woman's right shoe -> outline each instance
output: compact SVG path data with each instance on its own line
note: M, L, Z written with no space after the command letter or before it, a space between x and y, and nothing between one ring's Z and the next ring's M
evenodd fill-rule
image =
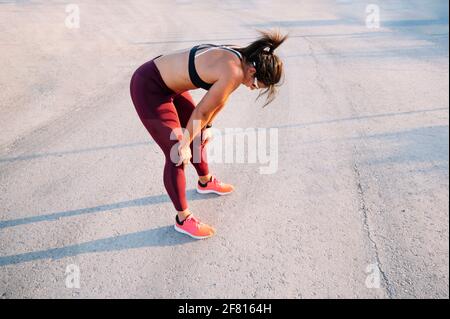
M187 235L195 239L205 239L211 237L215 234L215 229L208 225L203 223L192 214L191 214L182 222L180 222L177 214L176 218L176 222L174 226L175 230L179 232Z
M214 193L220 195L224 195L229 194L233 192L234 188L231 184L227 184L220 181L214 176L212 175L210 179L207 183L202 185L200 181L198 181L196 189L198 193L203 194Z

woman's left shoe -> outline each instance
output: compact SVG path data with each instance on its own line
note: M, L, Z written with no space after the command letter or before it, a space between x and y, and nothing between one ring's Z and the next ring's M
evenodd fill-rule
M200 180L197 184L197 192L202 194L213 193L220 195L225 195L230 193L233 192L234 188L232 185L223 183L218 180L215 176L211 176L210 181L209 181L205 184L200 183Z

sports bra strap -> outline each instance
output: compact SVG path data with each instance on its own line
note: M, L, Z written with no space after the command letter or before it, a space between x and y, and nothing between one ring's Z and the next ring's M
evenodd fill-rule
M198 49L201 46L197 45L199 46L195 46L190 50L189 55L189 61L188 66L189 76L192 83L197 87L202 88L206 90L208 90L211 88L212 84L207 83L202 80L199 76L196 70L195 65L195 53Z

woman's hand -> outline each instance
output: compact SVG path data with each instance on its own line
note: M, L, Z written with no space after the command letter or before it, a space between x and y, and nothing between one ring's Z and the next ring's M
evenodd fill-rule
M205 145L212 140L213 136L212 134L212 130L209 128L205 128L202 132L201 136L202 140L202 144Z
M178 148L179 160L176 166L180 166L182 164L188 164L192 156L192 154L189 146L184 146L181 142Z

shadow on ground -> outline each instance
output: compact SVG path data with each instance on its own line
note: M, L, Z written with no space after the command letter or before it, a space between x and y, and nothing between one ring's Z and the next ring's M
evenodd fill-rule
M160 246L172 246L186 244L196 240L178 233L173 230L173 226L164 226L144 231L122 235L101 239L79 244L63 247L34 252L25 253L11 256L0 257L0 266L4 266L9 265L44 259L57 259L91 253L116 251L147 247Z
M171 202L167 194L160 195L154 195L131 200L85 208L51 213L11 220L0 221L0 229L5 228L28 224L47 221L54 221L63 218L87 214L109 211L117 209L154 205L167 202ZM186 190L186 196L189 201L218 197L214 194L198 194L194 189Z

